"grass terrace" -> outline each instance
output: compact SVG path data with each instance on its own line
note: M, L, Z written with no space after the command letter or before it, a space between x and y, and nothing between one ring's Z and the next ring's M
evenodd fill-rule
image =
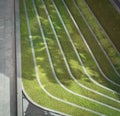
M97 38L103 47L109 57L114 65L117 71L120 73L120 56L117 52L113 45L112 44L110 40L103 29L98 22L98 20L97 20L89 9L84 0L76 0L76 3L79 8L79 9L87 21L89 25L95 34Z
M65 0L65 2L73 16L78 25L81 30L82 34L84 35L85 39L87 42L94 55L97 60L97 61L100 66L100 67L106 76L108 76L110 79L119 84L120 83L120 79L113 69L109 62L108 61L105 55L100 48L98 44L95 40L94 37L85 23L83 19L76 8L75 9L75 5L74 7L73 4L72 0L68 1L69 0Z
M24 88L29 97L35 102L40 105L44 107L49 108L53 110L65 113L69 115L76 116L82 115L83 116L89 116L100 115L104 114L110 116L114 115L119 116L120 112L120 108L119 95L108 90L100 87L92 83L88 78L83 70L83 66L79 62L79 61L71 44L68 37L63 25L57 13L53 3L55 2L55 4L58 10L75 46L78 52L80 57L81 57L86 69L89 73L90 76L100 83L107 87L119 92L118 87L104 80L90 54L83 41L69 15L62 1L63 0L54 0L53 2L50 0L20 0L20 18L21 40L21 47L22 69L22 80ZM97 60L99 63L101 59L100 65L106 75L111 76L110 79L118 83L119 83L118 78L108 62L106 58L98 46L96 42L90 43L88 42ZM93 37L85 25L83 20L78 13L74 5L70 7L71 4L73 4L71 0L69 2L65 1L69 8L71 13L75 13L74 17L78 16L79 20L82 22L81 26L76 17L76 21L79 27L83 29L84 27L86 33L85 37ZM112 98L112 100L99 94L95 93L94 90ZM35 65L37 65L38 73L38 78L36 75L37 73L35 69ZM93 50L97 48L100 56L97 56L98 53ZM89 89L84 89L86 87L92 89L93 91L89 91ZM103 60L98 57L103 56ZM81 87L78 83L85 86ZM36 14L38 11L38 20ZM29 38L30 34L32 35L32 38ZM37 12L34 11L36 6ZM32 42L34 47L32 50ZM105 69L104 64L107 64ZM77 83L72 78L76 79ZM40 20L41 25L38 24ZM33 58L35 54L35 59ZM50 16L50 19L47 17ZM27 29L30 28L30 31ZM53 27L52 29L51 24Z
M90 115L92 116L96 114L87 111L85 113L84 110L80 109L77 108L67 104L61 102L57 100L55 100L48 96L42 89L38 83L36 79L35 71L33 62L31 49L27 27L25 16L25 12L23 8L23 0L22 2L21 0L20 5L21 11L20 9L21 15L20 13L21 20L22 21L24 21L24 24L21 22L21 36L22 54L22 68L23 82L25 90L32 100L34 100L34 101L42 106L49 108L66 113L70 115L74 115L79 116L79 114L84 115ZM41 48L45 47L42 45L44 45L40 35L39 31L35 31L36 35L35 33L36 36L37 32L39 36L36 37L36 41L37 40L35 43L35 39L33 36L34 40L34 45L37 45L34 47L37 47L39 41L39 45L41 42ZM43 53L45 53L44 49L42 50L38 49L42 52L39 52L39 55L43 56ZM40 56L41 60L37 61L38 65L40 62L41 64L43 60ZM39 67L39 69L42 73L44 67L42 68ZM31 16L34 16L35 18L35 14L31 12ZM47 66L44 61L44 66ZM27 1L28 4L31 4L29 3L31 2ZM34 19L33 23L35 21ZM33 10L28 10L31 11ZM32 29L34 30L33 27ZM43 74L45 74L44 72ZM34 88L33 86L34 84ZM33 35L34 37L34 34ZM36 54L36 51L35 52ZM46 68L47 70L47 67ZM73 110L70 110L71 109Z
M104 79L104 78L99 72L90 54L82 40L79 34L78 33L78 32L68 14L68 13L65 8L62 2L63 1L55 0L55 2L59 11L60 12L63 19L71 36L73 40L74 44L76 47L82 60L86 67L86 69L92 77L100 83L104 84L103 85L111 87L116 88L117 91L118 89L118 87L115 87ZM92 82L87 78L89 77L86 77L83 70L81 68L83 67L79 68L77 67L80 67L79 62L78 65L76 65L74 69L72 71L76 78L77 76L79 79L79 75L82 75L78 73L82 71L83 73L81 78L80 81L81 82L85 84L90 85L89 87L90 87L94 88L93 86L94 86ZM71 67L74 65L72 64L77 64L76 62L72 62ZM78 69L77 74L75 71L76 66ZM97 86L95 86L95 90L96 88L97 90ZM60 10L61 8L62 6L62 10ZM78 61L77 57L76 60L77 61ZM57 18L56 20L58 21ZM68 55L68 52L67 53Z
M103 0L99 1L95 0L86 0L87 3L92 11L100 22L106 31L110 38L113 42L119 51L120 53L120 38L119 40L120 34L119 32L120 28L120 16L118 12L116 10L111 4L109 1L110 0ZM101 10L98 10L99 9Z

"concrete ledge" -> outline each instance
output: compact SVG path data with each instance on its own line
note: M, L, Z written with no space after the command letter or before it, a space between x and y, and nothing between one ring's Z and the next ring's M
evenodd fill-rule
M15 30L16 44L16 69L17 83L17 116L23 116L23 109L22 105L23 107L22 102L22 85L21 82L22 84L21 79L21 49L20 42L21 44L20 39L20 19L19 15L20 17L19 12L19 0L15 0Z

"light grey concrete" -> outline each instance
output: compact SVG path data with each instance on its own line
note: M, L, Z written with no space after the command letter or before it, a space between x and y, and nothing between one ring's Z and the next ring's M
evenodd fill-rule
M14 0L0 0L0 116L16 116L16 91L15 86L16 88L15 80L16 82L15 75L15 46L14 29Z
M20 35L20 24L19 9L19 0L15 0L15 18L16 22L15 20L15 25L16 29L15 27L16 31L15 29L16 39L16 71L17 85L17 116L22 116L23 114L23 108L22 105L23 107L22 102L22 82L21 77L22 77L21 73L22 75L21 70L21 50Z

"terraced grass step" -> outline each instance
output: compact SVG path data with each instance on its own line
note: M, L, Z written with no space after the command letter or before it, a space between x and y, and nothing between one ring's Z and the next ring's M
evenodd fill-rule
M40 2L38 1L36 1L36 4L38 4L38 8L37 6L38 10L39 12L40 10L39 14L41 18L40 18L42 23L44 32L48 43L48 46L50 46L49 48L53 62L57 75L58 78L61 82L63 84L68 88L71 89L71 90L76 92L90 97L96 99L97 97L97 100L104 101L104 100L99 100L101 99L103 98L98 99L100 98L99 97L97 94L94 98L93 93L90 92L85 90L86 89L82 88L74 83L74 81L73 81L68 73L68 72L65 67L66 67L64 63L62 62L64 62L62 57L60 53L60 51L57 45L57 43L55 39L54 35L51 28L50 29L50 25L44 10L42 6L40 4L39 6ZM54 88L50 85L47 87L52 90ZM48 1L46 2L51 6L52 6ZM48 8L49 11L53 11L53 10ZM72 51L72 48L71 50L69 46L69 50ZM59 25L62 30L63 30L61 26ZM67 41L65 38L64 39ZM61 43L62 45L62 40ZM40 6L42 7L39 7Z
M101 68L103 71L110 79L119 84L120 82L119 77L113 69L106 57L100 48L98 44L95 40L94 37L88 28L81 16L78 11L72 4L73 4L72 1L72 0L68 2L69 1L65 0L65 2L67 5L74 18L78 25L81 30L81 31L83 34L85 38L85 39L90 47ZM113 79L114 76L114 81Z
M119 51L120 53L120 41L119 36L120 38L120 31L119 33L120 27L120 16L118 12L117 12L109 1L110 0L103 0L99 1L95 0L90 1L92 0L86 0L86 1L88 4L90 8L100 22L106 31L110 38L113 42Z
M78 51L81 58L82 58L84 65L85 63L86 69L93 78L102 84L107 86L111 88L112 86L114 87L113 85L109 83L107 85L107 83L104 78L99 72L97 69L97 68L90 54L82 40L78 32L70 18L67 11L66 10L63 4L62 5L62 1L58 1L56 0L55 2L58 8L65 23L65 25L66 25L71 37L72 37L72 39ZM73 74L77 77L79 77L80 74L75 72L74 70ZM78 65L74 67L77 67L79 71L77 71L78 72L80 71L81 73L81 71L84 72L81 68L78 68L79 62ZM88 83L86 81L84 84L86 85L86 83L88 84L90 84L89 82L90 82L89 79L85 78L83 78L83 79L87 80L88 80ZM72 67L74 63L75 64L78 64L73 60L72 64L73 63L72 65L71 63ZM92 87L94 86L91 82L91 88ZM118 91L118 87L116 87L116 91ZM83 82L85 81L82 81L82 79L81 77L81 80L79 80ZM84 75L81 76L84 77L86 76ZM62 11L61 9L62 7ZM67 51L66 53L68 53ZM97 89L96 87L95 89Z
M79 10L80 12L83 16L87 22L89 26L93 31L98 40L106 52L113 64L119 73L120 73L120 55L111 41L109 37L108 37L103 29L96 18L95 18L93 14L89 9L84 0L76 0L75 4L77 5L75 6L79 7Z
M56 110L58 110L62 112L68 113L69 115L73 115L73 113L77 116L77 115L79 116L79 114L83 115L84 114L93 116L94 114L89 112L89 111L84 112L84 110L78 109L72 106L68 105L64 103L62 103L51 98L47 95L46 94L41 88L36 79L35 71L34 66L32 55L31 48L29 40L29 35L28 33L26 21L23 7L23 1L20 1L20 5L21 9L20 8L21 15L20 13L21 21L21 37L22 53L22 73L23 77L22 78L25 90L32 100L33 100L37 103L45 107L50 108ZM37 41L40 40L41 37L42 36L37 36L37 40L35 43L37 44L38 43ZM68 111L71 107L73 110ZM35 37L34 39L36 40ZM38 42L41 43L40 41ZM34 16L33 14L32 16ZM33 86L34 84L34 88ZM74 111L76 112L73 112Z
M25 15L23 7L23 1L19 2L21 3L21 32L22 58L22 63L23 69L22 67L23 83L26 91L30 97L32 99L37 103L45 107L46 107L66 113L77 116L82 115L102 115L98 113L95 112L98 112L109 115L116 114L116 116L119 115L119 112L108 108L99 104L95 103L94 102L78 96L72 94L64 89L59 85L61 84L56 82L55 75L51 70L50 61L51 58L52 62L53 67L54 65L55 72L63 84L70 89L69 87L73 87L72 91L73 90L76 90L76 86L72 80L68 81L69 76L66 69L59 49L49 23L46 15L44 9L43 5L41 1L36 1L37 10L38 10L40 14L39 19L42 23L42 27L38 27L41 26L38 24L32 1L28 0L26 0L27 5L28 19L29 22L26 22ZM54 11L53 9L51 13L51 8L54 6L48 3L52 3L49 0L45 1L46 5L49 10L50 14L53 24L54 25L58 23L60 25L56 29L55 25L56 33L58 30L57 36L59 32L59 40L62 46L67 57L67 60L70 64L69 60L70 58L76 60L76 57L70 44L65 33L66 32L62 32L63 28L60 22L60 20L55 20L57 15L54 14L55 9ZM50 52L50 56L48 59L48 53L46 52L47 48L48 45L48 49ZM69 65L71 66L71 70L74 70L75 67L72 67L72 65L75 66L74 64ZM69 42L69 49L66 47L64 48L66 42L67 46ZM36 68L38 69L38 76L36 76L37 71L36 73ZM27 26L30 27L29 34L28 31ZM32 41L33 43L34 48L30 48L32 47ZM67 54L70 50L71 54ZM89 108L93 110L92 111L88 109L85 108ZM42 29L43 27L43 32L42 34ZM65 40L62 38L64 36ZM35 64L35 60L36 62L38 64ZM37 65L37 66L35 69L35 65ZM64 83L67 81L69 83ZM82 90L83 89L79 90L81 92ZM45 41L47 42L45 45ZM30 32L31 29L31 34ZM74 57L71 56L73 55Z

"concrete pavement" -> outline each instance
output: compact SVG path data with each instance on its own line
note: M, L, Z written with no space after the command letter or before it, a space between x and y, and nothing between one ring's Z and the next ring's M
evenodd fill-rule
M15 66L15 45L14 28L14 0L0 0L0 116L16 116L16 87Z

